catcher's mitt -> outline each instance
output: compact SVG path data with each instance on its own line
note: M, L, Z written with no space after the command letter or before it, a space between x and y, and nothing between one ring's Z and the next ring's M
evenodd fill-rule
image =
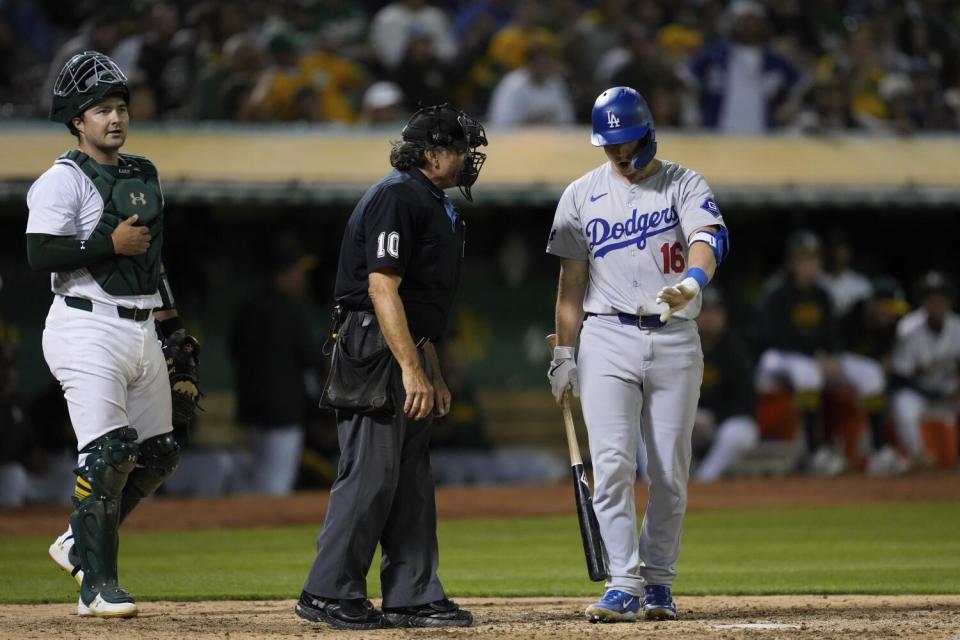
M180 433L186 433L192 421L202 395L199 386L199 357L200 345L196 339L186 334L185 330L181 328L173 332L163 343L163 351L166 361L172 395L172 419L174 430Z

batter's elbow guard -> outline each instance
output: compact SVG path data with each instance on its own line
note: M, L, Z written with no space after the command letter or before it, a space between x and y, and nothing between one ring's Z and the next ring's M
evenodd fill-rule
M689 245L699 242L703 242L709 246L714 256L716 265L719 266L729 253L730 247L730 243L729 234L725 226L720 225L716 232L701 230L694 233L690 240Z

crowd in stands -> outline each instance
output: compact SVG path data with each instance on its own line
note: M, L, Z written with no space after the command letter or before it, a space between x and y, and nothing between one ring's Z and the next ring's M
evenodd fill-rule
M337 123L347 126L396 121L420 105L448 101L480 117L490 126L559 125L588 122L593 98L608 85L632 85L648 99L658 126L748 135L769 133L824 134L845 131L898 133L952 130L960 128L960 5L940 0L819 0L780 2L755 0L532 0L354 2L346 0L279 0L257 3L230 0L90 1L65 4L51 0L0 0L0 109L7 116L44 117L54 77L69 56L88 49L108 53L125 70L134 89L131 111L135 121L176 120Z

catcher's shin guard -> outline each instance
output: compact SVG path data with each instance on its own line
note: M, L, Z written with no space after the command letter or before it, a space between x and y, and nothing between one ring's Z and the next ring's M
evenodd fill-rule
M126 484L123 489L120 507L120 521L122 522L143 498L153 494L163 483L172 476L178 466L180 448L172 432L168 432L145 440L139 446L139 455L136 466L130 474Z
M118 533L121 495L138 456L137 431L129 427L123 427L112 431L89 444L82 452L87 454L84 464L76 469L77 481L74 498L75 509L70 518L75 544L84 573L80 599L87 608L93 607L92 613L83 615L97 615L96 611L111 603L124 612L130 607L123 606L128 603L135 610L132 597L117 585L117 557L119 542ZM125 615L112 611L110 615Z

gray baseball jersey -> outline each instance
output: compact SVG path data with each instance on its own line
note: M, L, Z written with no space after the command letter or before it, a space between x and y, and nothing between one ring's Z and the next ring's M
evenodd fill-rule
M656 296L663 287L677 284L683 279L687 266L688 238L700 227L725 224L707 182L696 172L669 161L661 160L662 165L657 172L636 184L629 184L609 163L605 163L570 184L559 201L547 247L548 253L564 258L590 261L589 282L584 301L584 311L600 314L623 312L641 315L659 314L666 306L656 302ZM699 296L674 315L679 318L692 319L698 315L701 303Z

